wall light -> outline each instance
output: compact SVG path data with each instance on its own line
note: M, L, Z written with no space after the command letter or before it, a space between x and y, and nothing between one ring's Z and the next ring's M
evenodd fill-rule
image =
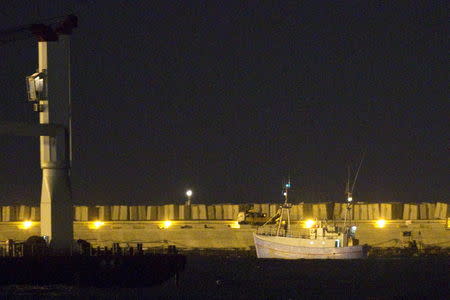
M23 221L19 226L20 229L29 229L33 226L33 222L31 221Z
M386 220L382 219L380 219L376 221L375 226L375 227L380 228L381 228L385 227L386 223Z
M164 221L160 227L160 229L165 229L169 228L172 224L172 221L167 221L169 220L165 221Z
M311 228L317 223L314 220L310 219L309 219L305 221L304 224L304 228Z
M94 222L91 224L90 224L89 228L92 229L98 229L104 225L104 222L100 221L96 221Z

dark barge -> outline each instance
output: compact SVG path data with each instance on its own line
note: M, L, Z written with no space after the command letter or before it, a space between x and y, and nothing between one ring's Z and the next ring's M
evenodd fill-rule
M82 243L81 251L70 255L56 255L51 253L48 248L38 246L35 240L33 243L16 244L5 251L0 259L0 285L19 284L44 285L53 284L65 284L81 286L110 287L146 287L159 284L173 277L177 278L179 273L183 271L187 260L184 255L178 254L175 247L169 247L164 253L146 252L138 245L137 249L132 247L120 248L117 244L113 249L103 248L91 248L88 243Z

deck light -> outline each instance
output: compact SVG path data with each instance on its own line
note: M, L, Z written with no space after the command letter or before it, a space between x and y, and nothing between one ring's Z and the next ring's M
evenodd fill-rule
M385 226L386 224L386 220L382 219L380 219L376 221L375 227L380 228L386 227Z

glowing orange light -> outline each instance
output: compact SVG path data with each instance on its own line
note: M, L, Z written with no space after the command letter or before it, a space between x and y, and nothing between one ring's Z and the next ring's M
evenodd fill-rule
M317 223L313 220L309 219L310 220L306 220L304 224L304 227L307 228L311 228Z
M382 219L380 219L376 221L375 227L380 228L386 227L385 226L386 224L386 220Z
M170 221L164 221L161 227L161 228L165 229L169 228L172 224L172 222Z
M33 226L33 222L31 221L24 221L24 223L23 221L21 225L19 225L20 230L21 229L28 229L32 227Z
M88 226L92 229L98 229L104 225L104 222L100 221L96 221L92 223L91 226Z

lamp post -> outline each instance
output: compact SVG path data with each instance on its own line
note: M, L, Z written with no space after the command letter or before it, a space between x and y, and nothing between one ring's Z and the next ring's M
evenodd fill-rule
M190 207L191 203L191 197L193 193L191 189L190 189L186 191L187 200L186 205L189 205Z

